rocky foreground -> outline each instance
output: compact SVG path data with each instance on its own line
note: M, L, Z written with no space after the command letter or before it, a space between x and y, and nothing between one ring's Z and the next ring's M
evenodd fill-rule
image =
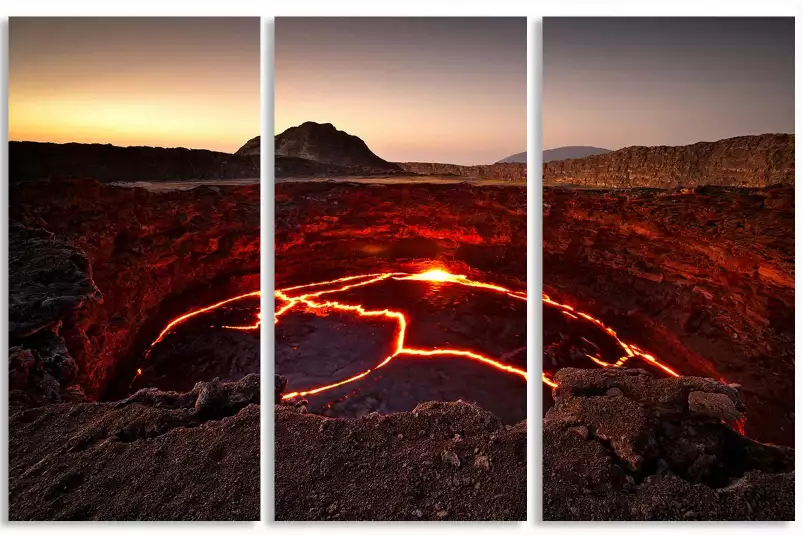
M236 383L199 382L191 392L181 393L144 389L121 401L110 403L60 403L25 409L17 407L9 416L9 520L258 520L260 515L260 464L259 377L252 373Z
M308 413L304 404L275 406L275 510L276 520L526 520L526 424L505 426L491 413L464 402L428 402L419 405L411 412L388 414L373 413L361 418L328 418ZM277 379L277 388L285 384Z
M544 418L543 457L543 519L553 520L794 520L794 450L785 447L761 444L743 436L730 425L736 425L744 406L736 389L713 380L691 377L656 379L642 370L584 370L564 368L554 377L560 386L554 391L555 403Z

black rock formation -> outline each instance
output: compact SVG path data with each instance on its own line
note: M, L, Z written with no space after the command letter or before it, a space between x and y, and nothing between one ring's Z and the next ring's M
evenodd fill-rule
M299 158L315 162L350 167L389 171L398 171L399 167L395 164L386 161L379 157L370 150L363 140L358 137L337 129L330 123L322 124L311 122L306 122L298 126L289 128L275 137L275 152L276 156Z

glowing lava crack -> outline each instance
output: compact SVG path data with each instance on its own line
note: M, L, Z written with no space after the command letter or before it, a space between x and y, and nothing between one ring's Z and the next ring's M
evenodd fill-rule
M428 357L454 356L472 359L505 372L518 375L527 380L527 371L497 361L489 357L469 350L433 348L414 348L405 346L405 339L408 322L403 313L387 309L379 310L367 310L360 305L352 305L330 300L318 300L321 296L345 291L354 288L370 285L386 279L418 281L434 283L454 283L497 291L517 299L526 300L526 293L517 291L513 291L503 287L469 280L464 275L457 275L441 270L436 269L416 274L400 273L396 272L353 276L329 281L298 286L276 291L275 297L285 302L275 313L275 323L279 322L280 316L298 305L317 310L334 310L352 313L364 317L383 317L395 321L398 326L395 341L395 351L376 366L361 373L338 382L301 392L291 392L283 395L283 399L312 395L327 390L358 380L386 365L396 356L405 355ZM317 287L339 285L340 286L292 296L288 295L296 291Z
M414 274L399 272L378 273L350 276L328 281L318 282L277 290L274 295L281 303L274 313L274 323L278 323L282 315L299 306L320 312L339 311L353 314L359 317L388 319L396 322L395 350L376 366L346 379L305 391L291 392L283 395L283 399L312 395L359 380L388 364L391 360L400 355L436 358L448 356L472 359L503 372L517 375L527 381L528 375L525 370L500 362L490 357L467 349L423 348L407 347L405 343L408 320L402 312L389 309L369 310L360 305L342 303L325 297L332 294L341 293L351 289L371 285L390 278L402 281L417 281L433 284L458 284L497 292L514 299L527 300L526 292L471 280L464 276L437 269ZM605 362L597 355L585 354L591 361L600 366L622 367L630 358L640 358L671 376L680 376L673 369L659 362L657 358L634 345L621 340L615 331L600 320L569 305L556 302L544 293L543 298L544 305L559 309L566 317L572 320L589 322L613 338L626 354L614 363ZM191 311L171 321L161 332L146 353L146 358L155 345L159 343L178 325L196 316L219 308L241 299L260 296L261 292L255 291L218 302L212 305ZM247 325L222 326L226 329L253 330L260 328L261 314L257 313L255 323ZM554 389L557 385L548 374L542 372L542 381Z

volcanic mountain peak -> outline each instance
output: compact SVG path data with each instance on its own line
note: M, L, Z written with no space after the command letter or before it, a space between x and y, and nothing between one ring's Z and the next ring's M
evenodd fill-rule
M277 156L300 158L322 163L398 171L399 167L395 164L386 161L379 157L371 151L363 140L358 137L337 129L333 124L327 123L322 124L309 121L298 126L289 128L275 137L275 152Z
M260 136L256 136L245 143L242 147L237 150L234 154L240 156L250 156L254 155L259 156L260 154L260 144L261 140Z

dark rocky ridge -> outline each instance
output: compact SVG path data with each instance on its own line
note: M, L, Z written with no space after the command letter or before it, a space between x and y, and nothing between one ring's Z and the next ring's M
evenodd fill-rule
M406 174L402 170L392 171L370 167L341 165L330 163L324 163L297 157L275 156L275 178L315 178L338 177L386 177Z
M744 409L738 390L716 381L692 377L654 379L644 370L581 370L565 368L555 376L559 386L554 392L555 404L544 419L543 498L544 520L794 520L794 451L789 448L760 444L742 436L723 421Z
M257 521L260 512L259 377L253 373L236 383L199 382L191 392L181 393L144 389L124 400L113 403L60 403L33 408L13 407L9 417L9 519L13 521L28 520L224 520Z
M165 181L212 179L255 178L260 176L259 155L231 154L206 150L178 148L136 147L120 147L111 145L70 143L65 144L10 141L9 146L9 176L12 183L47 180L54 178L70 178L93 179L100 182Z
M49 331L62 342L52 347L53 355L63 350L77 366L76 373L51 374L59 380L61 393L86 394L93 399L100 398L119 377L130 380L136 367L134 359L146 346L137 345L153 340L167 319L202 303L193 300L210 298L209 289L225 283L232 296L259 288L259 186L200 187L184 191L152 192L144 189L111 186L84 179L19 184L11 189L10 217L36 232L12 223L11 257L15 274L12 278L12 343L23 351L16 362L29 367L28 349L36 356L40 347L51 347L51 341L41 339ZM103 295L102 303L91 299L93 282ZM37 259L55 258L59 262L37 267ZM42 356L41 360L64 360L68 358ZM41 244L51 248L52 252L38 252ZM58 238L44 242L47 231Z
M301 177L305 178L322 177L422 175L431 176L463 177L474 180L486 179L516 181L526 181L526 163L498 163L491 165L468 166L434 163L402 162L388 162L376 156L360 138L339 130L329 123L306 122L299 126L290 128L275 137L275 177L280 178Z
M313 122L306 122L298 126L289 128L280 134L275 136L275 152L276 156L299 158L325 164L332 164L349 168L361 168L388 171L398 171L399 167L379 157L370 150L363 140L358 137L339 130L329 123L321 124Z
M706 186L688 190L626 190L608 191L544 188L543 271L544 293L596 316L615 328L622 338L652 351L681 374L724 378L739 385L747 406L746 435L762 441L788 445L794 444L794 190L790 188L747 189Z
M586 187L615 188L643 187L664 188L704 185L763 187L780 184L794 186L794 134L764 134L731 138L713 142L702 142L684 146L630 147L605 154L579 159L547 162L543 168L544 185L567 184Z

